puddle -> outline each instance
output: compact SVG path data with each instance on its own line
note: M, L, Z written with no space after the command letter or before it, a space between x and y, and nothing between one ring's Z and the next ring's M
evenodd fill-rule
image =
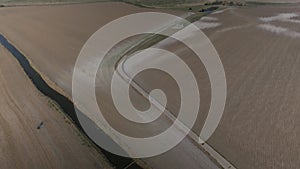
M195 24L198 28L202 29L206 29L213 28L217 27L221 25L221 23L217 22L211 22L197 21L199 22L195 22Z
M289 29L277 26L270 24L262 24L258 25L258 27L270 32L279 34L282 33L289 31L287 30Z
M296 19L292 19L298 17L299 15L300 14L292 13L281 13L279 14L274 16L266 17L261 17L258 19L264 22L280 21L287 22L296 23L300 23L300 20Z
M265 22L265 24L262 24L258 25L258 27L265 30L273 33L285 35L294 38L300 38L300 32L297 32L292 30L287 27L284 27L276 26L272 24L269 23L274 21L294 23L300 24L299 15L300 14L294 13L281 13L279 14L274 16L266 17L260 17L259 20Z
M271 24L262 24L258 25L258 27L267 31L278 34L279 35L283 35L288 36L294 38L300 38L300 33L289 29L287 28L282 27L273 25Z
M202 21L218 21L218 18L214 17L206 16L204 17L203 17L199 20Z

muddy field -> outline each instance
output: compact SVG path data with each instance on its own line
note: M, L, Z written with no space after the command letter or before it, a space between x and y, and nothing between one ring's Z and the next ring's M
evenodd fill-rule
M215 149L238 168L246 169L259 168L265 168L288 169L299 168L300 129L298 124L300 119L299 111L300 91L300 62L299 57L300 29L299 6L274 6L233 8L210 15L200 21L203 29L211 40L219 53L224 66L227 79L228 90L227 101L223 118L217 130L208 142ZM0 8L0 31L20 49L32 62L35 67L68 96L71 94L71 75L76 58L82 46L89 36L101 26L113 19L129 13L148 10L120 3L100 3L96 4L32 7ZM169 164L173 167L181 168L180 163L176 158L185 158L194 162L198 160L185 156L181 157L182 153L189 153L187 147L194 150L194 145L188 140L186 140L175 149L158 157L145 160L155 167L162 167L162 163ZM195 131L201 129L203 119L208 108L206 104L202 109ZM142 109L148 105L137 94L133 93L136 105L140 105ZM203 103L209 103L209 92L205 89L210 87L206 85L202 90L207 97L203 99ZM100 86L97 91L99 95L105 96L108 92ZM112 110L110 102L103 102L107 110ZM192 152L191 156L202 157L198 152ZM140 134L139 132L122 131L133 135ZM193 163L195 169L202 164ZM171 46L169 50L177 50ZM148 88L153 87L150 82ZM104 82L102 86L107 87Z

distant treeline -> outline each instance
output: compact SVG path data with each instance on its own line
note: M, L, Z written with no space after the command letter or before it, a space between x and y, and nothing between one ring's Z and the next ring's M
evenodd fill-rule
M244 2L232 1L228 1L224 0L226 1L220 1L208 2L203 5L209 6L207 5L222 5L237 6L242 6L246 4Z
M224 0L222 1L218 0L211 2L210 2L203 0L120 0L120 1L132 4L139 6L148 7L168 7L172 7L184 4L186 5L191 4L196 4L200 5L201 4L205 6L215 6L219 5L234 6L243 6L245 3L241 1L242 2L236 1Z

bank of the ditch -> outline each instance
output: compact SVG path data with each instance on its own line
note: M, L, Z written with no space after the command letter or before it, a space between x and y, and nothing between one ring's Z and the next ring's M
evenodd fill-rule
M2 45L16 58L28 77L30 78L32 82L40 92L57 102L57 103L61 108L73 121L81 132L88 137L82 128L78 120L75 110L74 104L67 98L52 88L46 83L38 72L32 67L30 63L24 55L14 46L2 35L0 33L0 44ZM142 169L139 165L135 163L133 159L122 157L111 153L103 149L95 144L95 147L104 154L107 159L109 160L112 165L118 169L122 169L126 167L129 169ZM100 136L105 140L113 142L104 132ZM81 117L90 122L90 124L94 124L91 120L84 116ZM91 129L99 131L95 125L91 125Z

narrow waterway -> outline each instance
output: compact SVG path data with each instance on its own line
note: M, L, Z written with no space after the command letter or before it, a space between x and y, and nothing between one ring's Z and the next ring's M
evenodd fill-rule
M0 43L17 59L19 63L22 67L27 75L31 80L38 90L53 100L57 102L57 103L66 114L71 118L78 128L80 130L88 137L82 128L78 120L75 110L74 104L69 99L62 95L52 88L46 83L38 72L32 67L30 63L24 55L14 46L2 35L0 33ZM125 167L129 169L141 169L141 167L135 163L133 163L133 159L122 157L111 153L105 150L98 146L91 140L105 156L115 168L120 169L124 169ZM108 141L113 142L104 132L99 133L99 137ZM82 118L91 122L88 124L94 124L93 122L81 113ZM96 125L91 125L92 130L99 131ZM119 147L116 143L116 148L120 148Z

